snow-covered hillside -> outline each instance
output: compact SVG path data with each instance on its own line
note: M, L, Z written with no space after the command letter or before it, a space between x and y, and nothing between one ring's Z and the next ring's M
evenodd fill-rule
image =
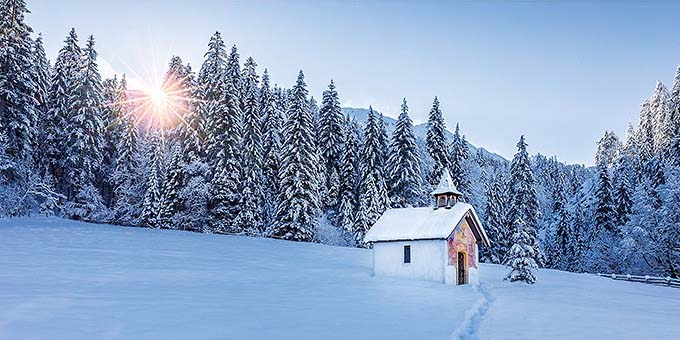
M512 284L501 280L507 269L499 266L481 265L481 286L445 286L434 283L370 277L370 251L366 250L272 240L88 224L53 218L0 219L0 339L449 339L453 337L486 339L607 338L680 338L680 289L659 287L549 270L540 270L536 285Z

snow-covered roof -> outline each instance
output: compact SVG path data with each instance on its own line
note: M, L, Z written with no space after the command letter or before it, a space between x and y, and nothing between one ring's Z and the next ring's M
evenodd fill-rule
M489 240L472 205L458 201L453 207L433 209L432 207L388 209L371 228L365 236L364 242L380 242L410 240L437 239L445 239L449 237L457 226L466 218L479 243L489 245Z
M460 196L462 196L462 193L458 191L453 181L449 171L447 170L441 175L440 181L435 190L431 192L431 195L436 195L450 193Z

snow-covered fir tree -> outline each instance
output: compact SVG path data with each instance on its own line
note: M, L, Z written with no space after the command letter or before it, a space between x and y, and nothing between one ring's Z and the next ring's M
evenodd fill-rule
M596 164L600 164L603 163L609 167L613 165L620 155L622 151L622 145L618 137L614 132L606 131L604 135L597 143Z
M83 51L83 61L78 80L72 84L71 96L66 124L64 171L66 181L65 193L69 201L67 208L67 214L74 219L101 220L101 216L93 216L105 213L101 195L95 186L96 176L102 163L102 157L104 146L103 100L101 78L98 70L97 59L97 53L94 47L94 38L90 36ZM93 203L97 207L96 211L91 210Z
M272 233L273 237L296 241L311 241L314 237L317 213L319 208L317 174L317 160L314 139L314 130L312 114L309 109L308 94L303 72L301 70L292 91L290 101L286 111L287 119L284 126L285 141L282 148L281 189L276 225Z
M71 29L68 36L64 42L65 44L60 50L54 66L49 98L44 140L40 152L42 164L39 164L41 173L49 173L56 181L56 186L59 191L64 191L65 183L63 160L66 155L66 126L75 84L78 80L82 62L81 58L82 52L78 44L78 39L75 29Z
M422 176L420 172L420 160L413 130L413 125L408 113L408 108L406 99L404 98L401 108L401 112L397 121L396 125L389 148L389 156L387 160L388 186L389 190L390 206L395 208L406 207L416 207L423 205L423 184Z
M183 200L181 195L181 191L184 186L184 172L182 160L181 146L178 145L172 149L172 153L170 162L168 166L167 172L162 181L158 199L159 203L157 225L159 228L172 229L186 229L181 220L181 212L185 209Z
M340 161L340 174L339 195L338 221L350 244L360 245L354 237L355 233L355 225L357 224L356 213L359 206L358 200L359 196L358 190L360 181L359 168L359 153L360 131L356 122L352 118L346 117L344 127L344 138L342 154Z
M263 192L272 197L278 197L280 184L279 175L281 164L280 154L282 141L281 133L283 122L283 106L281 90L278 88L270 88L269 76L266 69L263 74L262 81L260 103L260 114L263 121L262 135L263 155ZM267 228L272 227L275 217L277 208L278 200L274 199L265 199L263 203L263 224ZM267 229L265 233L270 232Z
M612 188L609 170L604 162L598 165L598 185L595 194L596 204L594 213L595 221L595 228L591 237L591 265L593 270L606 273L617 272L617 245L620 239L620 232L615 222L616 216L614 201L612 197Z
M571 237L569 221L569 214L567 210L567 200L565 196L566 188L565 175L556 168L553 173L556 182L553 188L553 204L549 228L547 231L548 235L546 244L544 248L545 250L546 266L553 268L565 270L568 266L569 256L573 256L569 251L569 238Z
M482 247L480 250L480 260L487 263L501 264L510 246L510 236L507 228L509 224L505 220L507 198L504 191L505 183L503 173L499 172L493 175L489 184L486 185L486 205L484 208L484 226L491 243L491 247Z
M163 174L164 152L162 142L163 137L160 131L155 129L149 132L150 144L148 151L148 168L146 172L146 189L144 197L141 220L142 226L153 228L160 228L161 197L161 193L163 180Z
M4 122L2 133L7 137L7 144L6 153L17 162L30 162L32 155L32 141L36 134L34 123L38 103L35 97L37 90L32 74L34 59L32 53L33 42L30 37L32 28L25 23L25 14L29 12L24 0L5 0L0 5L0 59L0 120Z
M471 184L469 178L469 171L466 162L470 157L467 143L464 136L461 136L458 123L456 127L450 147L451 152L450 157L450 162L449 167L452 178L458 190L462 192L464 200L469 200L471 192Z
M245 107L244 96L244 83L241 71L240 61L240 57L237 46L233 45L229 54L226 60L225 70L225 74L226 80L232 84L234 88L233 95L239 99L241 111L244 111Z
M243 231L234 223L240 209L241 193L241 152L240 148L241 140L240 122L242 116L236 94L237 90L235 85L228 80L224 83L225 89L220 103L223 110L216 112L211 130L207 131L209 165L212 171L208 204L212 231L224 233L240 233Z
M382 116L377 116L370 106L364 131L364 137L360 159L361 186L361 193L359 205L359 216L355 225L355 239L358 244L362 244L364 235L367 231L388 207L388 196L384 168L384 158L385 154L383 144L382 137L384 126L382 122Z
M238 229L250 235L259 235L263 230L261 206L265 198L263 189L262 174L263 151L262 146L262 125L259 99L258 76L255 69L257 65L252 58L248 58L244 68L244 103L242 136L242 149L241 158L243 167L241 183L243 189L240 204L240 208L235 223Z
M318 139L320 162L322 166L321 201L323 209L327 211L333 215L337 213L339 201L340 169L340 162L343 146L343 115L341 111L339 99L334 82L331 80L327 90L323 94L322 104L319 112L318 133Z
M507 220L510 224L510 233L514 243L514 237L519 237L523 241L527 237L531 245L533 245L533 252L529 253L522 253L527 256L532 255L537 264L542 264L540 260L541 256L538 244L537 236L538 214L538 200L535 185L535 181L528 155L526 148L527 146L523 135L517 144L518 151L515 155L511 163L509 185L509 203L507 215ZM519 231L515 230L520 222L523 230Z
M122 126L122 134L116 149L117 155L113 175L114 189L113 222L127 225L139 225L141 221L142 206L144 195L144 175L141 160L142 156L139 146L139 131L136 120L136 117L132 114L131 109L127 103L127 85L124 77L119 88L119 102L122 118L119 124Z
M649 107L652 121L651 122L651 126L653 133L653 149L656 154L667 148L670 142L670 136L667 135L667 126L670 113L668 103L670 95L665 85L658 80L656 86L650 98Z
M427 176L427 180L432 186L436 186L445 170L449 169L449 155L445 132L446 130L444 119L441 111L439 107L440 103L436 96L430 111L427 126L428 127L426 139L427 151L433 162L432 169Z
M537 267L535 249L533 245L534 242L531 229L518 214L513 223L513 231L511 237L511 242L512 246L509 250L507 263L512 269L506 278L512 282L521 281L531 284L535 283L536 279L535 271Z
M36 137L33 142L34 158L37 166L43 163L41 156L46 135L46 131L49 120L47 115L49 100L49 93L52 78L51 71L51 67L44 50L42 34L39 34L32 46L32 78L35 85L34 97L36 101L36 105L34 117L34 121L31 125L36 127Z

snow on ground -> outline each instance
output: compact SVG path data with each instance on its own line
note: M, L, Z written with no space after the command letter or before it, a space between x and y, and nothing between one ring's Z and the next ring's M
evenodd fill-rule
M503 281L506 270L482 270L480 276L481 286L488 292L491 302L490 307L479 325L478 338L483 339L680 339L680 289L639 283L616 281L612 279L586 274L569 273L555 270L539 270L537 283L531 286Z
M274 240L87 224L57 219L0 220L0 339L400 339L447 339L469 306L477 300L470 287L445 287L436 283L370 278L370 252L363 250Z
M680 338L680 290L548 270L540 271L537 285L511 284L502 280L507 270L501 266L481 265L481 285L449 286L434 283L370 277L371 251L274 240L87 224L51 218L0 219L0 339L423 339L478 338L482 339L609 338Z

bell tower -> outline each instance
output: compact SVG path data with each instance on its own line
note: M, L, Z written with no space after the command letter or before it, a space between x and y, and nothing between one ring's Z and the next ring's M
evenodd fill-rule
M448 170L445 170L441 177L440 181L436 188L431 193L435 201L434 210L442 207L449 209L455 204L462 195L457 189Z

